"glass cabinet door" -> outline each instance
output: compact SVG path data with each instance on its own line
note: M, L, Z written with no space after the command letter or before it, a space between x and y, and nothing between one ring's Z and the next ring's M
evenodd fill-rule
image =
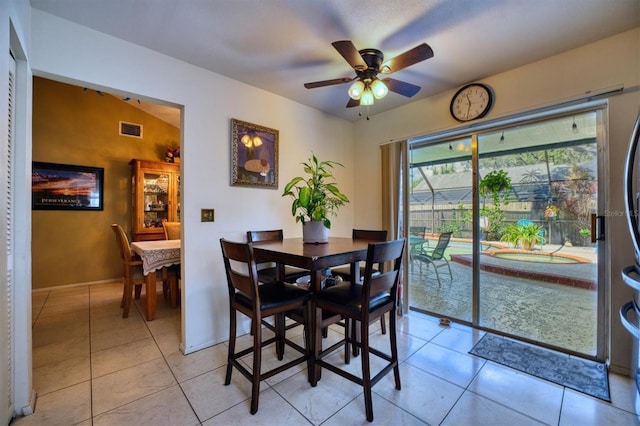
M163 221L169 220L169 207L170 203L169 194L169 186L170 178L169 174L162 174L145 172L143 175L144 217L143 224L144 228L161 228Z
M175 221L180 222L181 220L181 205L180 201L181 187L181 179L179 174L177 174L176 176L175 174L176 184L176 207L177 205L176 212L176 216Z

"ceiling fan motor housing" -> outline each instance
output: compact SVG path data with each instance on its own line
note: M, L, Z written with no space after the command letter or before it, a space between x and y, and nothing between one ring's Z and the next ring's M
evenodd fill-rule
M359 79L364 80L371 80L375 79L378 73L380 72L380 68L384 59L383 53L379 50L375 49L363 49L359 51L359 52L367 66L366 70L361 70L355 69Z

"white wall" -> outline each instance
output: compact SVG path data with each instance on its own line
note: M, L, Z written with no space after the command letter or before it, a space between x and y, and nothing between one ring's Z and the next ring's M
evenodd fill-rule
M622 166L635 118L639 112L640 98L640 28L500 74L481 79L493 88L496 98L494 108L482 122L582 97L587 92L624 84L625 94L610 98L609 109L609 153L608 176L602 183L607 184L607 206L601 210L624 211ZM362 120L355 124L356 135L354 169L359 171L354 178L355 188L380 182L379 174L380 152L374 148L389 141L456 128L459 124L449 115L449 103L456 89L371 117L370 121ZM620 268L634 262L633 249L623 216L607 218L607 239L609 272L611 283L611 293L608 297L612 324L611 337L611 362L613 368L628 369L630 361L630 335L621 327L617 312L619 306L631 298L631 290L620 280ZM354 201L356 218L366 217L375 224L381 217L371 217L381 210L370 207L379 204L379 187L369 191L359 191Z
M321 158L342 162L347 167L337 171L337 179L347 196L353 195L353 124L247 85L39 11L32 10L32 68L34 75L110 92L122 92L183 107L183 135L181 144L183 195L182 207L184 224L183 247L183 279L185 283L183 313L184 349L187 353L228 339L228 296L219 243L221 237L242 241L248 229L283 228L287 237L301 236L300 226L291 215L289 198L281 198L282 187L290 178L301 173L300 163L313 152ZM236 118L279 130L279 190L230 187L230 118ZM353 203L341 209L330 234L336 236L350 236L353 225ZM200 208L215 208L215 223L200 223Z

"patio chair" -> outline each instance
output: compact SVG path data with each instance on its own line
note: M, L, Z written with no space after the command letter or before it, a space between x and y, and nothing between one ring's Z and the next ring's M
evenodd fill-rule
M534 223L532 222L534 221L530 221L532 220L526 218L523 218L519 220L515 223L519 226L526 226Z
M413 271L413 257L415 254L424 253L429 246L429 242L426 238L426 226L409 226L409 261Z
M434 249L429 253L423 251L412 255L413 260L420 262L420 273L422 273L422 264L426 264L427 269L432 264L438 281L439 288L441 286L441 282L438 270L441 267L446 265L448 269L451 281L452 279L452 274L449 263L445 256L445 251L449 245L452 233L450 232L440 233L438 241Z

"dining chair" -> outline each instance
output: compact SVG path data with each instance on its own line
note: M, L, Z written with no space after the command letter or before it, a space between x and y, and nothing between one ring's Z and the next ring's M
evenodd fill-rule
M438 270L440 267L447 266L451 280L453 279L449 262L445 255L445 252L450 242L452 234L451 232L445 232L440 234L435 247L431 252L427 252L423 251L412 256L412 260L420 262L420 273L422 273L422 264L425 264L428 270L430 265L433 265L439 287L441 286L441 282Z
M181 239L181 222L173 222L163 221L162 224L164 232L165 238L167 240L176 240Z
M322 367L364 387L366 419L373 422L372 386L393 369L394 373L395 387L399 391L401 387L397 347L396 320L397 292L405 243L404 238L392 241L368 244L368 246L363 285L355 285L346 282L325 289L315 294L314 307L335 316L346 318L350 321L359 321L361 338L355 339L350 333L345 332L344 341L361 348L361 375L357 376L327 359L344 342L339 342L324 350L317 347L311 383L312 387L317 385ZM369 345L369 326L371 321L389 312L389 331L390 353L386 353ZM370 354L375 355L386 362L379 372L372 376ZM377 263L392 262L392 269L376 274L372 273ZM318 333L318 327L331 325L328 320L314 327L314 333Z
M273 325L266 320L262 320L262 324L269 328L274 328L278 329L277 333L283 333L299 324L302 314L299 309L298 311L290 312L288 315L280 314L273 316ZM247 242L251 243L258 242L281 241L284 239L283 229L275 229L273 230L247 231ZM270 262L257 262L259 283L273 282L278 280L278 266ZM310 272L306 270L286 265L283 266L283 281L290 283L296 282L300 278L310 274ZM282 359L284 352L284 344L280 341L276 346L276 350L279 359ZM293 323L286 325L286 317L293 319ZM255 328L255 324L252 321L252 334Z
M262 325L281 335L290 329L298 326L303 320L303 314L302 309L297 309L286 312L286 314L275 314L272 320L273 324L266 320L261 321ZM247 231L247 241L251 243L259 242L278 241L282 241L284 238L282 229L274 229L276 230ZM277 266L272 266L272 262L265 262L261 264L258 261L258 275L260 283L275 281L278 275ZM292 282L306 275L310 275L310 271L303 269L284 265L284 282ZM284 345L280 340L276 345L276 351L278 359L282 359L284 352ZM338 315L337 320L330 323L346 327L345 321L341 321ZM345 343L345 361L350 359L348 343ZM324 327L323 332L324 337L328 337L328 328ZM252 320L251 329L253 335L255 328L255 324ZM330 321L329 316L324 314L323 320ZM293 320L287 326L286 318ZM354 356L357 354L354 347Z
M123 228L118 224L111 225L115 235L116 241L123 264L123 294L120 307L124 309L122 317L127 318L130 310L131 302L134 296L134 285L135 287L135 298L139 299L143 285L145 282L142 266L142 260L132 250L127 236Z
M387 236L388 234L386 230L375 230L353 229L352 232L352 240L362 240L374 242L382 242L387 241ZM350 265L345 265L333 268L332 268L331 273L335 276L340 276L345 281L353 282L351 275ZM383 314L380 318L381 333L386 335L386 322L385 317ZM363 281L365 267L364 263L360 263L360 273L359 271L360 281ZM372 273L376 274L383 270L384 266L383 264L378 264ZM357 351L354 351L354 355L357 355ZM353 323L353 327L355 327L356 323Z
M375 242L382 242L387 241L387 236L388 234L386 230L375 230L353 229L352 232L352 240L361 240ZM351 273L349 264L343 266L335 267L330 270L333 276L341 276L344 280L351 281ZM364 263L360 263L360 281L362 281L362 277L365 269ZM378 265L378 269L374 270L374 273L379 270L382 265Z
M260 382L292 367L306 361L309 376L312 368L310 352L311 343L310 316L309 310L311 293L295 285L276 280L259 285L257 268L251 243L241 243L220 239L223 259L226 273L229 296L230 328L225 385L230 385L233 366L252 383L250 413L257 413L260 387ZM286 338L285 334L277 332L274 337L262 341L262 327L255 327L252 346L236 353L237 321L237 311L250 318L253 324L260 324L264 318L298 309L302 309L303 316L301 324L305 327L304 338L305 348ZM299 357L266 371L261 373L262 348L279 341L301 353ZM240 359L249 354L253 354L252 369L248 369Z
M276 230L247 231L247 242L253 242L283 241L284 238L282 229L274 229ZM258 262L258 277L260 282L268 282L277 280L277 266L273 266L272 262ZM297 279L309 274L310 272L306 270L290 266L284 266L284 282L295 282Z
M163 268L162 274L163 278L163 283L168 282L168 295L164 294L166 299L167 295L170 298L171 306L175 308L178 304L178 297L180 292L181 272L181 265L173 265L167 268ZM165 240L181 240L181 222L175 222L163 221L162 224L164 232Z

